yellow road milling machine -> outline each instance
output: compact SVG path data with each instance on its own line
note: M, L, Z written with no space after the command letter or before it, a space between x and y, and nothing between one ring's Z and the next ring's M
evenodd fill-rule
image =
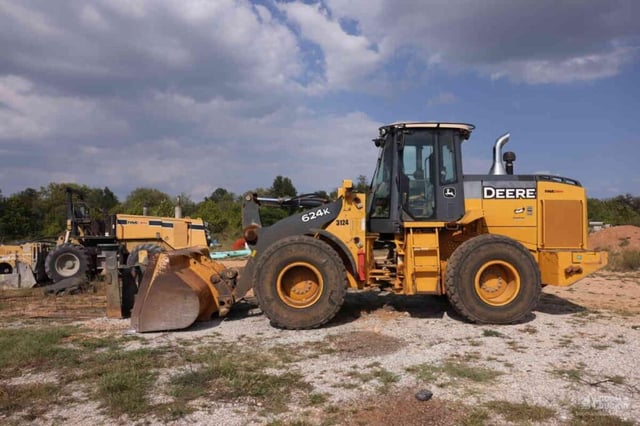
M501 152L510 135L500 136L495 145L489 175L463 175L461 146L470 136L475 126L461 123L405 122L382 126L374 142L379 150L377 166L368 194L355 193L351 181L344 180L336 201L320 205L295 199L285 201L313 207L262 228L259 214L260 198L247 193L243 206L244 237L252 252L241 274L209 260L206 248L192 248L159 254L143 277L132 316L132 325L138 332L186 328L196 320L208 320L215 311L223 315L252 289L262 310L274 326L292 330L319 327L333 318L343 303L347 289L361 290L378 288L402 295L446 295L454 309L470 322L502 324L520 321L536 307L543 285L568 286L606 265L607 253L590 251L587 246L587 203L585 189L575 180L559 176L513 174L514 152Z
M46 273L52 281L57 282L65 279L92 275L102 270L104 261L103 249L117 245L119 249L119 259L128 266L146 263L147 254L199 245L207 247L210 242L208 231L202 219L163 217L121 214L105 215L103 219L96 219L90 215L89 207L79 199L80 194L69 187L66 192L67 224L66 232L58 238L57 245L54 249L49 251L44 263Z

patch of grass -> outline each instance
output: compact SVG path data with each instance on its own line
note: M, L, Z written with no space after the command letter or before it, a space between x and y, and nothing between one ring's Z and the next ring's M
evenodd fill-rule
M414 374L416 378L426 383L433 382L443 374L451 378L463 379L479 383L490 382L502 374L501 372L483 367L473 366L461 361L455 360L448 360L441 366L435 366L427 364L421 364L407 368L406 370Z
M505 336L501 333L495 330L489 329L484 329L482 334L484 338L485 337L503 337Z
M463 426L484 426L488 424L489 418L489 414L486 410L479 408L475 408L461 420L460 425Z
M571 336L565 336L567 335L560 337L558 344L558 346L562 348L566 348L573 344L573 337Z
M324 408L324 412L330 414L335 414L341 412L340 408L337 406L332 404L330 405L329 405Z
M570 411L572 415L570 425L575 426L633 426L635 422L624 420L616 416L610 415L605 413L600 410L593 408L588 408L577 406L573 406Z
M538 332L537 328L529 324L523 328L518 330L519 331L523 333L532 334L534 334L538 333Z
M34 419L46 411L53 404L60 401L59 387L55 384L47 383L31 383L33 384L13 385L0 385L0 415L5 416L9 416L18 412L24 412L27 418Z
M28 327L0 330L0 377L9 377L18 369L21 373L28 368L43 368L50 366L71 365L76 358L77 351L65 344L67 339L78 330L72 327L51 327L39 329Z
M188 401L201 397L208 397L226 400L242 397L251 397L259 399L267 411L276 412L284 410L293 392L308 393L312 388L299 373L292 371L277 373L272 371L285 367L288 360L283 358L281 350L269 351L248 351L231 344L223 345L219 344L208 349L186 353L185 357L190 362L200 366L196 369L184 371L170 379L170 393L177 401L185 405Z
M623 344L627 343L624 337L624 335L618 335L614 340L613 338L612 342L618 344Z
M436 381L437 375L441 372L441 368L427 363L424 363L413 366L407 367L406 370L411 373L419 380L426 383L430 383Z
M520 344L518 341L514 340L511 340L507 341L507 344L512 351L520 353L524 353L528 347Z
M205 395L207 393L209 382L211 379L211 372L205 368L199 369L187 369L171 377L169 381L170 389L169 394L177 400L184 402L192 400Z
M147 397L152 386L155 382L157 376L156 367L163 365L160 361L161 349L150 350L145 348L131 351L119 350L113 350L95 355L92 360L86 360L83 364L83 372L78 379L82 381L87 381L96 385L95 395L108 410L112 414L117 416L125 413L133 417L148 413L153 409Z
M442 371L449 376L463 379L467 379L476 382L488 382L493 380L498 376L502 374L500 372L482 367L472 366L458 362L446 361L442 368Z
M312 405L321 405L325 403L328 399L327 395L323 393L316 392L312 392L312 393L308 395L309 404Z
M585 373L584 366L580 365L575 368L560 368L552 370L551 373L563 379L567 379L571 382L577 383L584 382L584 378Z
M352 371L346 374L349 376L357 379L364 383L366 383L375 380L379 382L379 392L386 392L392 384L397 382L399 380L399 376L379 366L379 365L372 364L371 371Z
M90 351L115 350L120 349L122 343L126 341L127 339L120 337L109 336L107 337L88 337L75 335L69 340L81 349L85 349Z
M542 422L553 419L556 415L556 411L550 408L538 405L531 405L525 402L517 403L502 400L486 402L485 405L486 408L499 414L509 422L515 423L538 422Z

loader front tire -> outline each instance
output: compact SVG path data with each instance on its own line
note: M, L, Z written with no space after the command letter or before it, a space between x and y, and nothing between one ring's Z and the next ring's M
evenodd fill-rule
M321 240L306 236L293 236L278 241L270 246L261 254L255 269L254 282L254 291L260 307L273 326L286 329L305 329L316 328L326 323L334 317L343 304L347 285L345 268L340 258L333 248Z
M48 254L45 261L45 271L47 275L52 281L57 282L67 278L82 277L88 274L89 256L84 247L72 244L64 244L59 246Z
M471 322L481 323L506 324L518 321L530 313L538 303L541 291L541 281L539 269L535 260L526 248L516 241L503 236L485 234L464 242L454 252L448 261L446 272L446 293L450 303L458 313Z

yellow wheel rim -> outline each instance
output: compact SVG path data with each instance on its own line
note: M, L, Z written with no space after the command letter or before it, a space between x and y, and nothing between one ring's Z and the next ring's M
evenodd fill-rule
M484 263L475 276L475 288L476 292L483 302L493 306L503 306L513 301L519 293L521 284L519 273L511 264L503 261L495 260Z
M306 308L316 303L322 294L324 285L322 275L317 268L310 264L305 262L296 262L286 266L279 274L277 278L277 292L281 300L287 305L294 308Z

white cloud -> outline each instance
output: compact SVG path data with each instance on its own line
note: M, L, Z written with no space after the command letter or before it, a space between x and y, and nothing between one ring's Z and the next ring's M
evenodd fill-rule
M434 106L457 102L457 96L446 87L429 90L429 71L477 72L484 78L502 78L529 84L566 83L612 77L637 58L637 2L614 1L606 2L454 1L418 2L407 0L327 0L321 2L262 2L258 5L246 0L110 0L53 2L46 0L23 2L0 0L0 160L0 180L4 194L62 179L98 186L109 186L121 196L138 186L151 185L172 193L190 192L196 200L220 186L236 192L270 184L277 174L289 176L300 191L336 188L342 179L372 174L376 153L370 141L380 124L367 110L386 117L385 103L394 94L416 83L427 89L421 102ZM366 90L367 101L382 93L374 110L348 95ZM464 169L487 172L491 160L471 160Z
M586 81L616 76L621 71L622 67L636 59L638 49L624 47L604 52L566 58L562 60L528 60L509 62L500 65L500 69L491 73L491 78L496 79L506 77L518 81L523 81L530 84L563 83L568 83L576 81Z
M288 19L300 27L301 36L311 41L321 47L324 57L326 88L330 90L345 89L372 73L381 62L381 55L376 51L369 40L365 36L347 34L336 20L331 18L319 4L285 3L279 6L286 14Z
M23 78L15 76L0 77L0 141L13 139L35 141L42 140L46 138L71 138L75 139L92 135L97 133L103 136L115 136L127 131L128 125L124 119L114 117L96 101L72 97L45 95L37 92L31 82Z
M625 64L636 60L639 34L637 23L633 16L640 14L640 2L628 0L613 0L606 2L558 2L550 0L531 1L521 0L506 2L499 0L474 1L468 0L417 2L410 0L327 0L330 10L339 18L356 19L362 36L379 46L379 51L386 61L393 57L393 53L409 46L424 62L425 66L438 67L448 70L473 70L487 76L502 77L531 84L562 83L600 79L617 75Z

